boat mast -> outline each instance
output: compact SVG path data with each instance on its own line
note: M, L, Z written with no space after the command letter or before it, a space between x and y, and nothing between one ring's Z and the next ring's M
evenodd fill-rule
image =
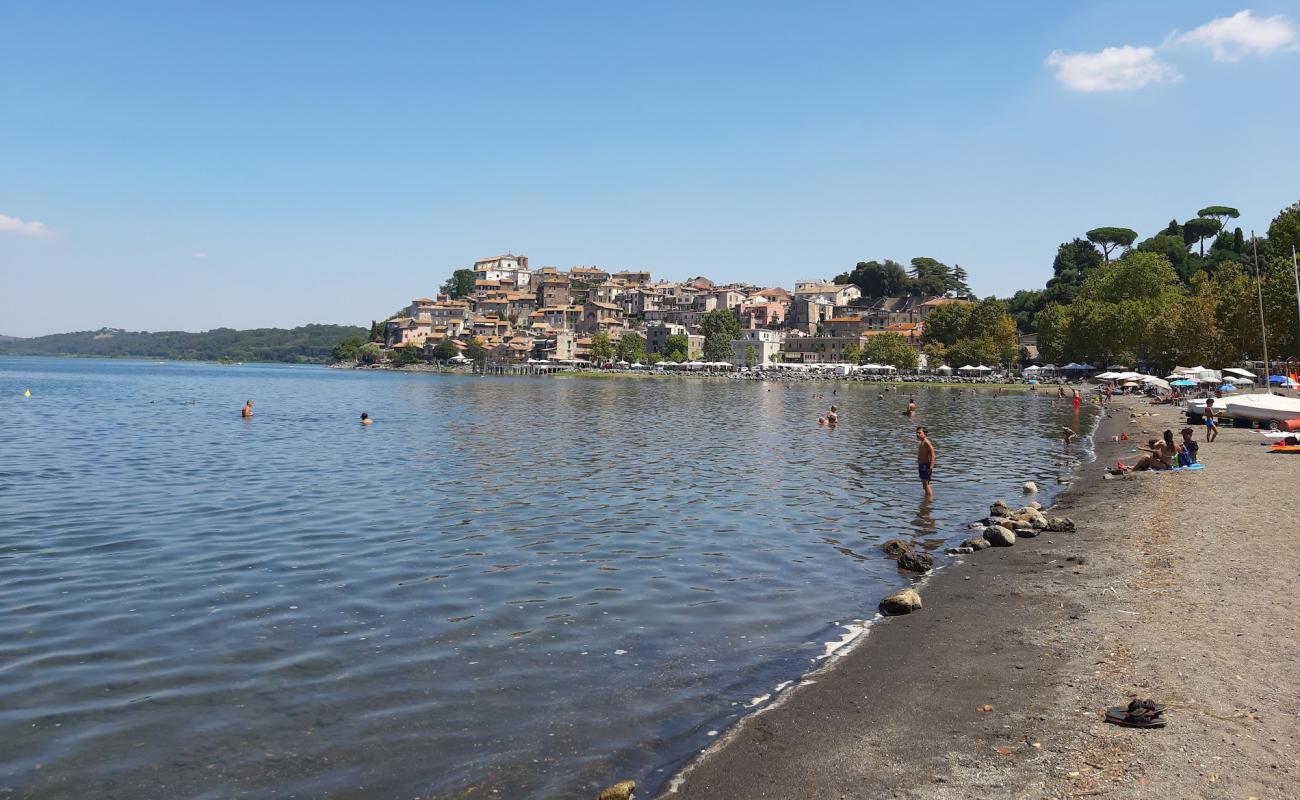
M1257 289L1261 329L1261 337L1265 367L1264 386L1266 393L1271 393L1270 370L1267 347L1265 322L1264 321L1264 308L1262 298L1262 275L1259 268L1257 241L1255 234L1252 228L1252 244L1257 282Z

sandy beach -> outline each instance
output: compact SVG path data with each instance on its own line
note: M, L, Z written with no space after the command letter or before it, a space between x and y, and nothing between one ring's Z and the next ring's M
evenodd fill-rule
M1097 431L1097 458L1052 510L1077 521L1077 533L1053 533L966 555L922 586L923 610L878 622L864 643L771 709L748 718L681 770L661 796L677 798L968 798L1280 798L1300 796L1299 600L1295 590L1300 564L1294 542L1300 510L1300 457L1268 453L1256 431L1226 428L1212 445L1197 428L1204 471L1142 474L1103 480L1104 468L1120 460L1133 463L1135 442L1184 425L1180 410L1122 398ZM1105 708L1127 704L1132 696L1168 704L1166 729L1127 729L1103 723ZM1134 441L1109 441L1126 430ZM1013 506L1027 498L1006 497Z

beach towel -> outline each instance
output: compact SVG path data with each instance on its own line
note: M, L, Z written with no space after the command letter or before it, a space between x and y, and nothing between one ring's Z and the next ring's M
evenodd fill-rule
M1199 470L1204 469L1206 465L1202 463L1196 463L1188 466L1173 467L1167 471L1175 472L1180 471Z

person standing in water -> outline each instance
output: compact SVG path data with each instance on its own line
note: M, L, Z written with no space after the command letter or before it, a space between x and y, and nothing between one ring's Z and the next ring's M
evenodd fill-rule
M1081 396L1078 389L1072 389L1072 400L1073 410L1078 413L1081 403Z
M833 426L837 424L838 418L836 406L832 405L829 410L826 416L827 423Z
M932 443L928 438L927 428L919 425L916 429L916 437L918 441L917 457L918 471L927 498L933 498L931 483L935 458L935 450Z
M907 408L907 415L911 416L915 413L916 409L916 404L914 398L909 398L909 402Z
M365 426L373 424L373 420L369 416L367 412L362 412L360 418L360 424Z
M253 402L250 398L246 403L241 412L241 416L244 418L251 418L253 415Z

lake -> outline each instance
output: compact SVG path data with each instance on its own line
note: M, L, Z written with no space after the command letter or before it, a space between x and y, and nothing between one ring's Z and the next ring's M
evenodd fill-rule
M878 550L885 539L911 536L934 548L960 539L996 496L1018 501L1023 480L1038 480L1046 503L1087 443L1064 452L1058 435L1072 410L1047 398L922 388L915 423L901 413L910 394L857 383L775 384L723 380L494 377L330 370L320 367L0 358L0 673L0 791L44 797L356 797L580 797L622 778L636 778L647 797L678 765L773 691L814 668L855 621L870 620L880 596L909 582ZM922 502L912 425L927 424L938 451L934 503ZM841 408L837 429L816 425L832 402ZM247 398L256 401L253 420L238 417Z

